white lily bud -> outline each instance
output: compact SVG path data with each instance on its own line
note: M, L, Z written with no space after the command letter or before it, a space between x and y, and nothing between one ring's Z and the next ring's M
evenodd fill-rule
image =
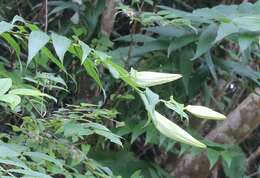
M182 77L180 74L163 73L155 72L144 71L140 72L136 71L133 69L132 68L130 73L131 75L134 79L137 84L141 87L148 87L152 86L159 85L173 81L178 79Z
M187 132L183 129L174 123L169 120L165 117L156 111L154 111L155 117L154 119L156 119L155 122L155 127L164 135L168 137L177 141L181 142L198 147L202 148L206 148L206 145L202 143L193 137Z
M195 116L199 118L207 119L212 120L222 120L226 119L226 116L211 109L203 106L193 105L189 105L185 107L186 110Z

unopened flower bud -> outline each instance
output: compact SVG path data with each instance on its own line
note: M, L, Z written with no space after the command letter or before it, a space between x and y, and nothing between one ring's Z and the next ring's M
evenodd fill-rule
M195 116L199 118L213 120L222 120L226 119L226 116L211 109L203 106L193 105L189 105L185 107L186 110Z
M162 115L156 111L154 111L155 116L154 119L155 119L154 123L156 128L164 135L168 137L177 141L181 142L194 146L202 148L206 148L206 145L202 143L196 139L191 136L190 134L180 127L166 118Z
M163 73L155 72L144 71L140 72L136 71L132 69L131 71L131 75L134 79L137 84L141 87L147 87L164 84L165 83L171 82L178 79L182 77L180 74Z

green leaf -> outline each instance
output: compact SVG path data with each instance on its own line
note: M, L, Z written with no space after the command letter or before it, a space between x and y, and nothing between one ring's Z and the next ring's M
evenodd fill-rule
M181 118L184 118L189 119L188 116L184 111L185 107L184 108L184 104L181 104L175 101L171 95L170 100L171 101L168 101L164 102L165 106L177 113Z
M17 56L19 57L20 53L21 50L19 45L16 41L10 34L6 33L5 33L3 34L2 35L2 36L5 40L15 51Z
M241 34L240 36L239 34L238 42L239 40L240 51L242 52L246 50L251 45L255 38L255 36L247 34Z
M88 74L96 81L100 88L104 88L102 86L101 80L100 80L98 72L95 65L94 64L91 60L86 60L83 65L84 65L85 68Z
M114 40L116 41L120 41L131 42L131 41L138 42L148 42L156 40L155 38L145 35L141 34L135 34L131 35L127 35L120 37Z
M63 36L59 35L55 33L52 33L51 37L52 39L53 45L57 55L59 58L61 62L62 64L63 62L64 56L66 52L69 48L71 43L71 40Z
M184 36L177 38L173 39L173 40L170 44L168 48L168 57L170 56L171 52L172 52L185 46L193 42L197 39L197 37L193 35L187 35L189 36Z
M209 52L205 54L205 61L209 69L211 74L215 81L216 83L217 79L217 76L215 66L212 59L211 54L210 52Z
M226 177L233 178L241 178L245 175L246 167L245 162L246 164L246 158L245 156L241 151L239 155L238 152L236 156L232 156L232 159L229 167L227 163L224 159L222 162L222 166L223 166ZM231 154L232 150L229 150L230 154ZM228 159L230 159L229 157Z
M53 178L45 174L38 172L28 169L24 170L25 169L9 169L8 171L10 172L23 174L25 175L34 177L39 178Z
M249 67L242 64L238 62L233 61L219 60L215 60L216 65L217 64L223 69L229 72L234 72L239 75L246 77L253 81L258 85L260 86L260 81L259 83L260 76L259 72L254 71L254 70Z
M63 168L62 167L63 165L60 160L58 160L46 154L38 152L26 152L22 154L30 157L33 159L36 159L45 160L53 163L59 167Z
M204 30L203 30L199 38L199 40L197 46L196 52L195 56L190 60L194 60L196 59L206 52L209 51L212 46L217 34L217 25L214 23L210 25Z
M237 33L238 31L238 27L232 23L221 23L218 30L216 40L215 38L215 42L217 42L221 40L229 35L234 34L232 33Z
M114 134L109 131L110 132L103 130L95 130L95 133L99 135L103 136L108 139L112 142L118 145L123 146L119 136L118 136Z
M1 21L0 24L0 35L5 32L8 32L15 26L7 22L3 21Z
M28 47L28 53L29 51L27 65L30 64L30 63L37 53L47 44L49 40L49 36L45 33L41 31L32 31L29 36Z
M231 155L230 150L226 150L228 151L223 151L221 154L222 157L227 164L228 168L229 167L231 166L232 158L232 153Z
M17 95L28 96L32 96L36 97L43 96L53 100L56 102L58 101L53 97L44 93L41 92L41 91L34 89L27 89L21 88L23 89L15 89L10 91L9 94Z
M179 62L180 60L179 66L180 64L180 71L183 77L182 78L183 83L185 88L185 92L187 96L189 93L189 81L191 77L191 74L193 70L193 64L191 60L190 60L192 57L194 53L193 52L191 49L183 49L183 50L180 55L180 59Z
M64 132L64 136L67 137L71 137L75 136L78 137L82 136L86 136L90 135L94 133L93 131L87 128L82 124L72 121L64 123L63 128Z
M155 93L148 88L146 88L145 92L139 92L141 98L148 113L149 119L151 116L152 120L156 120L154 113L156 104L160 101L159 99L159 95ZM148 122L144 125L147 125L148 124L150 120L148 120Z
M210 164L210 169L214 166L217 161L218 161L220 154L219 152L213 149L209 148L208 147L207 154L208 152L208 157Z
M76 3L72 2L60 2L62 3L58 3L60 4L56 7L48 14L49 16L62 11L69 8L70 9L77 9L78 7L78 5Z
M178 26L180 27L170 26L155 26L157 27L153 27L145 28L145 30L147 30L149 32L157 33L163 36L170 37L179 37L191 34L191 32L182 27Z
M81 41L79 41L79 43L81 47L82 51L82 55L81 59L82 63L83 64L85 60L86 60L88 56L91 51L91 49L88 45Z
M153 92L153 91L148 88L147 89L146 87L145 94L148 100L149 104L152 109L152 111L154 110L156 105L157 105L158 102L159 104L159 95Z
M246 30L255 32L260 31L260 15L256 14L258 15L256 15L237 17L233 19L233 23L235 23L238 27L242 29L246 29Z
M39 72L37 73L35 78L38 79L43 79L48 80L53 82L62 84L63 86L67 87L67 86L64 80L58 75L57 75L54 73Z
M5 158L10 157L8 158L15 157L16 157L20 155L20 153L19 153L13 149L4 144L0 144L0 156L1 158Z
M20 104L21 100L22 99L18 96L14 94L7 94L5 95L0 95L0 101L1 101L5 102L9 104L11 108L12 109L14 110L17 105Z
M133 88L137 90L139 89L137 87L138 85L133 79L127 71L122 67L117 64L115 64L111 59L105 58L106 59L102 58L104 59L101 58L105 56L101 53L103 52L97 52L99 53L95 53L102 59L102 61L110 71L111 73L114 72L114 76L115 75L119 77L129 85Z
M25 169L29 169L23 162L18 159L11 160L7 159L0 159L0 163L3 164L12 165L13 166L20 167Z
M11 88L12 84L12 80L9 78L0 78L0 95L4 94Z
M41 53L45 55L54 63L62 70L66 73L66 70L62 63L54 56L48 48L44 47L43 47L41 52L43 52Z
M137 124L136 124L132 130L131 139L131 141L129 142L133 143L139 136L145 132L145 129L143 127L144 124L142 122Z
M154 124L149 124L147 127L146 131L145 144L146 145L149 143L156 143L156 140L158 136L158 132L157 131L153 125Z
M130 178L143 178L142 173L141 175L141 170L137 170L139 171L134 172L133 176L132 174Z

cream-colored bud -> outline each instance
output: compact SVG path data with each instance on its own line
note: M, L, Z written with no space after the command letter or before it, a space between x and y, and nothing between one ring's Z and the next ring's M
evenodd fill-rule
M155 116L154 119L155 119L154 123L156 128L164 135L168 137L177 141L181 142L198 147L202 148L206 148L206 145L202 143L196 139L191 136L190 134L180 127L156 111L154 111Z
M199 118L214 120L222 120L226 119L226 116L211 109L203 106L193 105L189 105L185 107L186 110L195 116Z
M134 79L137 84L141 87L147 87L164 84L165 83L171 82L178 79L182 77L180 74L163 73L155 72L144 71L140 72L136 71L132 69L130 73L131 75Z

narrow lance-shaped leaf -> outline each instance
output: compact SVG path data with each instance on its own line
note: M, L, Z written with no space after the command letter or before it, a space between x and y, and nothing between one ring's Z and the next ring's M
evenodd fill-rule
M30 157L33 159L34 158L44 160L51 162L60 167L64 166L63 165L61 161L54 158L46 154L39 152L26 152L22 154Z
M196 59L209 50L211 50L210 49L212 45L215 40L217 33L217 25L214 23L210 25L201 33L198 43L195 56L190 60L194 60Z
M15 160L15 161L7 159L0 159L0 163L3 164L10 165L23 168L25 169L29 169L23 162L19 160L20 161Z
M46 97L55 101L55 102L57 101L56 98L53 97L47 94L41 92L41 91L34 89L26 89L23 88L19 89L15 89L10 91L9 94L19 95L24 96L29 96L40 97L38 96Z
M246 30L255 32L260 31L260 15L250 15L252 16L237 17L233 19L233 23L235 23L239 28L246 29Z
M63 62L64 56L66 52L69 49L71 42L72 41L67 38L63 36L59 35L55 33L52 33L52 39L53 45L57 55L59 58L62 64Z
M245 34L241 34L238 39L240 48L240 51L243 52L248 48L249 48L253 41L254 41L255 37L254 35Z
M167 55L169 59L171 52L172 52L185 46L195 41L198 38L194 35L186 35L188 36L184 36L177 38L173 39L170 44L168 48L168 52L167 52L168 54Z
M215 42L217 42L221 40L229 35L234 34L232 33L237 33L239 30L237 26L235 24L231 23L221 23L218 30L216 40L215 38Z
M49 36L45 33L41 31L32 31L29 36L28 49L29 52L28 57L27 65L28 65L39 51L40 50L47 44L49 40Z
M66 73L67 73L65 68L61 62L57 59L47 47L43 47L41 51L43 55L44 54L45 55L54 63L62 70Z
M193 70L193 62L190 60L194 54L193 50L186 48L184 48L182 53L180 55L180 60L179 64L180 72L182 75L183 76L182 79L184 86L186 95L190 94L189 93L189 89L191 74Z
M8 33L4 33L3 35L2 33L2 36L9 45L15 50L17 57L19 57L21 50L20 46L19 45L13 37Z
M94 64L91 60L88 60L83 63L85 64L83 64L88 74L96 81L100 88L102 88L102 84L100 79L99 76L98 72L95 65Z
M212 59L210 51L209 53L208 51L205 55L205 61L209 69L209 70L215 81L216 83L217 79L217 76L215 66Z
M8 171L10 172L22 174L26 175L27 177L42 178L53 178L48 175L35 171L28 169L9 169Z
M81 45L82 53L82 59L81 57L82 65L86 59L91 51L91 49L88 45L81 41L79 41L80 47Z

